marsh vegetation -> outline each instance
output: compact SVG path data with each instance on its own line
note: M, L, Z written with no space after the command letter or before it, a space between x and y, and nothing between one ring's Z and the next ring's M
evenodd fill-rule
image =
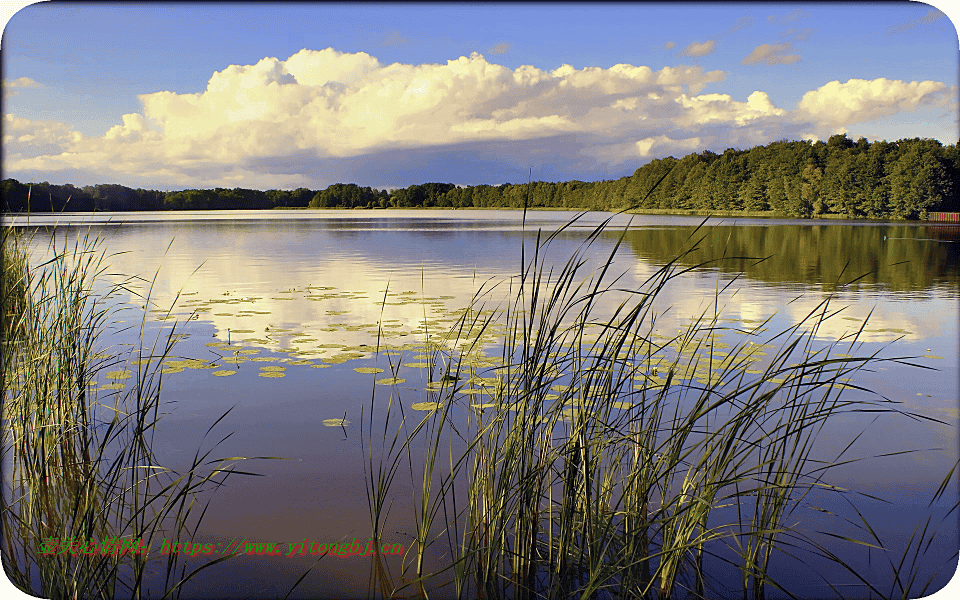
M857 508L859 493L830 483L833 468L870 459L851 450L859 436L852 435L832 457L819 449L818 438L831 423L850 413L891 413L905 419L928 419L858 385L858 375L887 363L926 369L909 357L891 357L884 351L866 351L861 340L870 316L846 337L825 344L816 333L842 312L830 295L791 328L770 335L766 321L751 323L723 317L719 278L715 303L671 337L656 333L656 321L667 309L657 299L682 274L709 264L759 262L763 257L731 256L691 264L708 233L696 227L679 255L656 271L640 289L624 288L613 265L619 242L598 266L587 259L606 222L556 271L545 258L558 231L521 250L521 273L511 281L508 305L486 306L490 291L481 290L453 328L426 336L430 347L426 397L411 406L398 388L389 395L375 389L365 418L372 539L383 539L392 501L391 488L398 478L413 480L415 537L400 577L375 564L376 593L384 597L533 598L753 598L810 595L777 579L775 563L786 560L822 568L823 593L840 597L912 598L923 595L956 563L956 553L940 565L923 563L938 530L931 510L908 540L883 540ZM815 510L854 525L861 535L855 538L811 530L809 514ZM930 507L945 498L955 479L952 467L937 488L926 490ZM499 356L483 351L490 333L501 339ZM869 575L862 568L868 553L874 562ZM946 528L957 505L951 505L942 524ZM848 274L837 289L858 279Z
M135 279L104 287L104 253L97 239L86 235L73 240L53 238L45 262L30 265L23 234L5 226L2 230L2 373L0 382L3 404L2 466L5 474L0 506L5 574L23 591L56 599L179 598L182 584L192 576L182 555L157 556L155 550L163 537L182 538L197 527L210 499L201 495L224 483L238 458L215 459L215 445L204 439L187 468L178 472L162 466L153 452L155 430L163 412L157 363L172 351L175 335L149 340L141 334L138 346L104 353L98 346L109 329L118 326L106 300ZM232 556L223 556L200 567L205 568Z

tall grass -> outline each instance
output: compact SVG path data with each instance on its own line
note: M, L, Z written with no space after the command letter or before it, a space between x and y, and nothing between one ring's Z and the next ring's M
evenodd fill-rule
M190 539L207 507L197 496L202 490L220 485L234 469L232 459L210 459L213 448L197 451L187 469L178 473L161 465L153 451L154 437L161 414L159 363L171 352L175 338L172 329L165 338L160 332L150 344L145 338L146 306L140 324L140 344L128 355L100 352L101 335L114 324L107 297L120 292L135 294L133 277L109 286L104 282L108 275L99 243L87 233L72 242L52 236L47 259L42 264L29 265L25 238L11 227L2 228L2 379L3 421L2 454L4 478L0 509L4 565L9 579L26 592L56 599L179 597L183 584L197 571L231 557L223 556L188 573L184 555L157 556L162 538ZM112 378L130 383L105 390L95 382L106 383Z
M521 273L510 282L508 305L485 311L483 289L450 333L427 339L435 360L425 393L434 411L412 417L396 393L384 404L371 396L367 452L372 538L382 538L390 506L390 489L404 462L409 465L414 491L415 540L406 557L404 579L398 584L379 566L375 596L425 596L445 586L444 597L473 598L723 598L764 599L770 587L791 595L772 575L771 565L778 553L790 556L800 546L858 576L852 566L792 523L791 515L812 492L828 490L845 499L851 493L823 483L832 467L847 462L846 449L831 461L813 452L818 435L833 417L850 411L901 412L894 402L877 395L849 399L850 378L887 360L911 365L905 358L883 358L877 353L855 356L863 329L833 343L818 342L817 333L837 312L828 298L792 327L768 338L760 338L765 323L755 327L723 325L719 288L713 305L670 339L658 335L656 325L666 309L657 302L672 281L698 267L681 268L682 258L697 248L699 228L675 260L663 266L638 289L622 288L613 266L623 235L599 264L590 257L610 221L600 224L559 270L548 265L551 242L580 216L521 253ZM863 590L881 597L907 597L931 584L910 577L907 563L889 558L895 585L888 590L860 576ZM869 541L847 539L851 548L884 552L882 543L863 520ZM490 333L505 330L495 365L482 352ZM706 572L705 563L739 571L739 590L731 589L719 573ZM760 374L746 373L764 345L777 348ZM744 339L723 353L714 345L735 328ZM438 543L448 562L431 566L424 556ZM915 547L934 535L928 523ZM940 498L953 476L952 469L934 498ZM374 428L374 413L384 414L383 428Z

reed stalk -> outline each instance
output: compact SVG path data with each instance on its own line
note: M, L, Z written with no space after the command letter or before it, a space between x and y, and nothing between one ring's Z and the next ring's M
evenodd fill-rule
M183 555L151 556L163 538L191 539L210 501L201 501L205 490L222 485L227 476L235 472L233 459L212 459L215 446L205 451L201 445L187 470L179 472L160 466L152 446L160 415L161 361L168 356L176 339L173 329L149 343L145 338L147 294L138 343L131 354L101 351L102 336L113 324L108 297L121 292L134 294L134 277L110 285L103 251L87 231L72 242L52 236L45 261L31 266L23 234L4 226L2 276L3 351L2 380L3 419L2 454L5 475L0 511L5 568L11 581L26 592L59 599L179 597L185 584L195 573L233 556L223 556L189 571ZM109 368L118 381L133 379L123 390L97 388L96 379L110 376Z

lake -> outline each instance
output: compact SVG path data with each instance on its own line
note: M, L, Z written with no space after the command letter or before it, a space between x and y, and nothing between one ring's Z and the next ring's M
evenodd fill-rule
M408 422L417 423L431 412L413 408L431 400L433 341L442 339L482 290L485 311L505 308L518 289L522 246L528 263L537 243L573 217L573 211L463 211L436 210L332 211L237 211L34 215L6 221L36 231L31 247L37 259L44 254L51 232L71 240L87 231L102 238L112 283L139 276L108 300L117 308L116 321L100 340L105 357L136 349L145 308L148 341L175 328L180 338L163 370L161 399L166 410L155 442L163 465L183 469L201 444L208 448L232 431L210 457L281 457L289 460L250 460L242 466L262 477L234 475L214 495L195 540L223 546L237 541L293 543L369 540L365 443L371 427L383 437L384 422L369 419L372 400L401 404ZM872 389L874 396L852 387L843 392L853 398L887 398L901 413L846 412L835 416L816 439L815 459L864 458L829 470L823 483L857 491L851 495L897 563L916 525L932 514L939 536L918 560L920 574L942 586L952 575L958 541L957 513L941 520L958 499L956 483L929 509L932 494L958 457L960 228L911 223L713 218L677 217L619 215L582 255L584 279L617 248L608 278L623 292L599 301L597 311L608 314L695 239L700 242L676 264L686 270L656 295L656 322L647 323L651 339L671 340L686 331L694 318L716 319L718 357L738 343L779 344L770 338L802 321L829 296L832 315L810 334L815 346L839 342L832 355L902 357L923 368L890 361L868 366L846 383ZM368 592L370 561L357 557L242 556L205 570L185 588L184 597L283 597L309 566L315 566L290 597L358 597ZM788 521L863 568L859 574L889 588L889 570L877 552L828 534L867 540L847 502L816 490L799 502ZM831 596L829 582L851 597L870 597L866 587L849 574L801 553L809 567L785 556L775 560L770 572L790 590L804 597ZM418 484L405 466L390 492L395 501L383 541L411 547L416 529L410 498ZM608 213L589 213L554 237L541 259L559 271ZM493 325L480 339L476 365L494 367L503 330ZM719 589L737 590L739 571L715 559ZM105 398L123 388L124 380L103 376L97 382ZM435 546L427 559L441 565L446 551ZM399 582L400 556L385 559ZM227 409L232 409L207 439L205 432ZM757 374L767 366L762 352L752 368ZM140 356L127 356L127 370Z

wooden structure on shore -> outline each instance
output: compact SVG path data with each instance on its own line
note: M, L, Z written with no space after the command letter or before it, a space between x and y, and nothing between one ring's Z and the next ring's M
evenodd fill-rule
M930 212L928 215L928 220L933 222L946 223L960 224L960 212Z

